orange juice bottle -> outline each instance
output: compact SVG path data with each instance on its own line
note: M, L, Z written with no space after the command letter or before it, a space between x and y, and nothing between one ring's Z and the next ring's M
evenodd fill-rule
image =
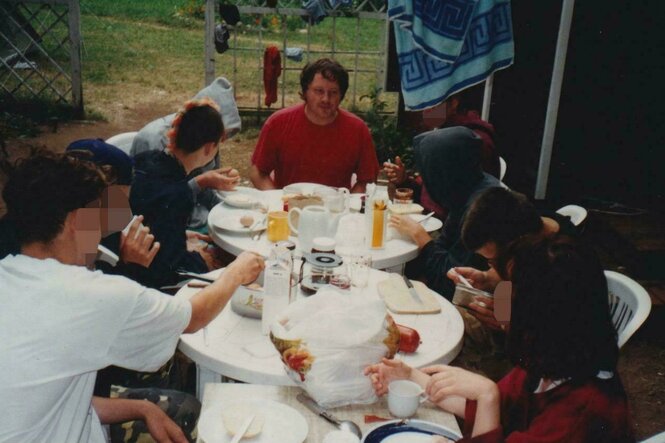
M378 191L375 195L371 202L371 236L369 244L369 247L373 249L379 249L384 247L387 228L387 208L388 198L387 193Z

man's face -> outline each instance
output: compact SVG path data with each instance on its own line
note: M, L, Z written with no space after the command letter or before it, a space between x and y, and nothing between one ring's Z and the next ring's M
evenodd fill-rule
M75 236L77 252L77 256L76 261L78 265L84 265L91 268L96 257L98 245L101 239L101 204L100 200L96 200L85 207L77 210L75 230Z
M326 79L319 73L316 73L305 94L305 99L308 111L317 121L313 123L323 122L328 123L333 121L337 114L341 98L341 92L337 81L330 81Z
M101 235L104 237L112 233L122 231L132 219L132 214L129 205L128 197L129 191L129 186L113 185L105 190L102 198L101 221Z

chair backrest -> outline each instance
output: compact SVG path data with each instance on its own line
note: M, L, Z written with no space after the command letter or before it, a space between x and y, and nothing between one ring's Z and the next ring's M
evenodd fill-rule
M609 304L612 321L617 331L618 337L618 345L620 349L637 330L649 315L652 305L650 296L642 286L632 279L622 274L612 271L605 271L605 275L607 279Z
M639 443L665 443L665 431L658 434L654 435L650 437L645 440L643 440Z
M503 157L499 156L500 168L499 180L502 181L503 181L504 178L507 170L507 163Z
M131 157L130 153L133 141L135 137L138 132L128 132L115 135L106 140L106 143L116 146L124 152Z
M586 219L587 215L587 210L581 206L575 205L567 205L555 211L561 215L570 217L571 221L573 225L578 226Z

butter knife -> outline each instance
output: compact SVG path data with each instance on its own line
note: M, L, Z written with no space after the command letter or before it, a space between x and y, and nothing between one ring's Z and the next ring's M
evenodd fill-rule
M420 296L419 295L411 282L406 276L402 275L402 277L404 281L413 300L414 300L420 304L424 304Z
M247 418L238 429L233 438L230 443L238 443L245 434L249 428L255 417L254 413L248 417Z

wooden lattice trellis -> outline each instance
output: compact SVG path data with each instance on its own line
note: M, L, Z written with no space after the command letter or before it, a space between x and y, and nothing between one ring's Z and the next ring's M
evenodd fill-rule
M24 98L48 99L60 103L70 103L79 113L83 111L81 71L80 9L78 0L0 0L0 93L19 99Z

